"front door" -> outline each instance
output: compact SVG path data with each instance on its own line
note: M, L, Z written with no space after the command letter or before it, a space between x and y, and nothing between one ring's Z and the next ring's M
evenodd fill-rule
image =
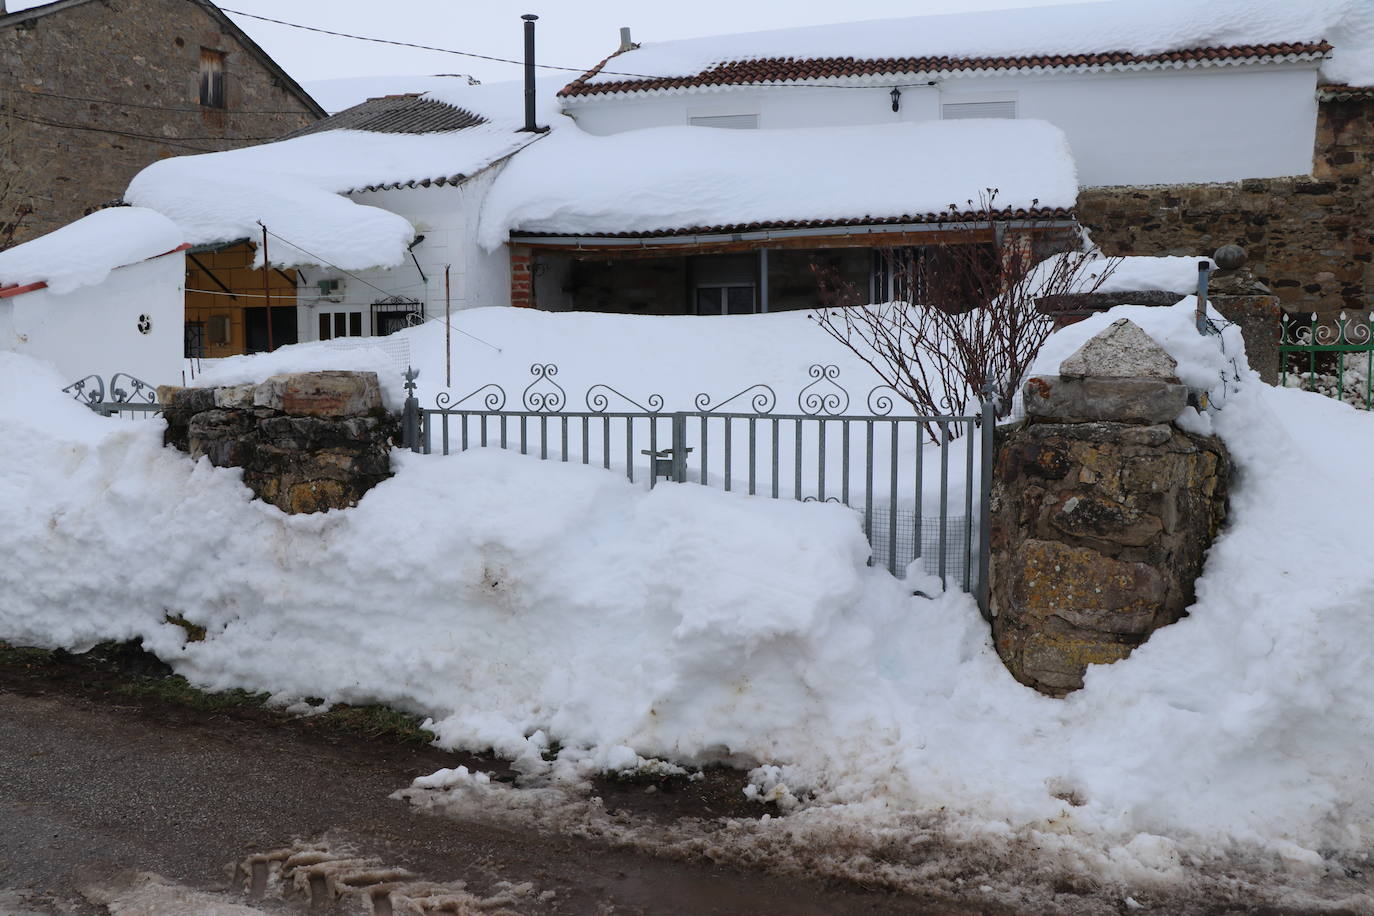
M263 307L244 308L246 352L255 353L268 350L267 316L268 309ZM297 310L295 306L272 308L272 347L278 348L284 345L298 343Z

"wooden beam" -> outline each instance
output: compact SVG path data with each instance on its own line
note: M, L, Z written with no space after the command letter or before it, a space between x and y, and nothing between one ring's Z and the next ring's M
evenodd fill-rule
M772 250L809 250L822 249L912 247L935 244L972 244L994 242L994 231L990 228L938 230L925 232L880 232L718 242L699 244L665 244L662 240L644 239L642 245L609 246L550 244L519 242L534 252L556 252L585 260L614 260L681 257L701 255L750 252L765 248Z

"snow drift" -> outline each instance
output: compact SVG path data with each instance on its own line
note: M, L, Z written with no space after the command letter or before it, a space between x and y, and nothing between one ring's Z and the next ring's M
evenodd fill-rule
M1085 690L1056 702L1018 686L1002 668L971 599L959 593L921 600L884 572L863 565L868 550L853 514L835 506L775 502L688 485L641 490L606 472L496 452L400 457L398 474L348 512L290 518L249 498L237 475L160 447L161 421L104 421L55 394L63 380L29 361L0 353L0 594L0 639L79 650L98 640L137 638L197 684L348 701L381 701L429 715L445 746L496 749L535 768L553 740L564 746L556 768L623 767L650 757L754 766L758 794L810 799L801 819L784 819L780 832L827 822L839 831L884 831L908 817L938 817L970 834L1031 836L1033 849L1084 849L1105 873L1178 876L1192 857L1236 853L1321 874L1325 857L1359 853L1374 832L1374 796L1367 747L1374 738L1374 686L1364 669L1374 643L1367 621L1374 581L1358 538L1374 508L1374 480L1349 473L1345 456L1374 448L1374 418L1315 395L1266 387L1246 368L1237 333L1199 338L1188 299L1175 308L1119 308L1052 338L1047 366L1116 317L1131 317L1173 352L1186 382L1210 386L1223 410L1189 421L1225 436L1239 469L1228 528L1212 549L1191 616L1161 631L1126 661L1089 671ZM171 613L207 627L205 641L189 643Z

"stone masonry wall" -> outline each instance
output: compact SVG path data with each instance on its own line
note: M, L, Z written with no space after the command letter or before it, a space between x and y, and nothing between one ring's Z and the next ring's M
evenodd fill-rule
M1077 209L1079 220L1091 230L1093 239L1110 255L1204 255L1225 244L1238 244L1248 252L1250 270L1278 296L1287 311L1330 313L1374 308L1374 94L1349 100L1326 100L1320 104L1313 175L1297 177L1247 180L1230 183L1141 187L1102 187L1081 189Z
M253 145L313 122L317 117L300 97L285 87L193 0L121 0L117 3L91 2L0 28L0 104L10 109L12 126L17 132L15 166L37 174L31 196L35 212L22 225L16 242L53 230L120 197L137 171L164 157ZM226 109L204 108L198 104L201 47L225 52Z
M260 384L213 388L159 388L158 396L168 423L164 441L196 458L204 456L216 467L242 467L244 483L261 499L293 515L354 506L370 488L391 476L389 455L397 424L383 411L376 373L319 372L275 376Z

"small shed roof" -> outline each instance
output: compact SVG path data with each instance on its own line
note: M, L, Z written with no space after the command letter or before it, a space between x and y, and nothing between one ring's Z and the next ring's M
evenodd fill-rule
M112 270L188 248L179 229L172 221L154 211L132 207L117 207L98 211L40 237L0 252L0 299L42 288L61 294L102 282Z

